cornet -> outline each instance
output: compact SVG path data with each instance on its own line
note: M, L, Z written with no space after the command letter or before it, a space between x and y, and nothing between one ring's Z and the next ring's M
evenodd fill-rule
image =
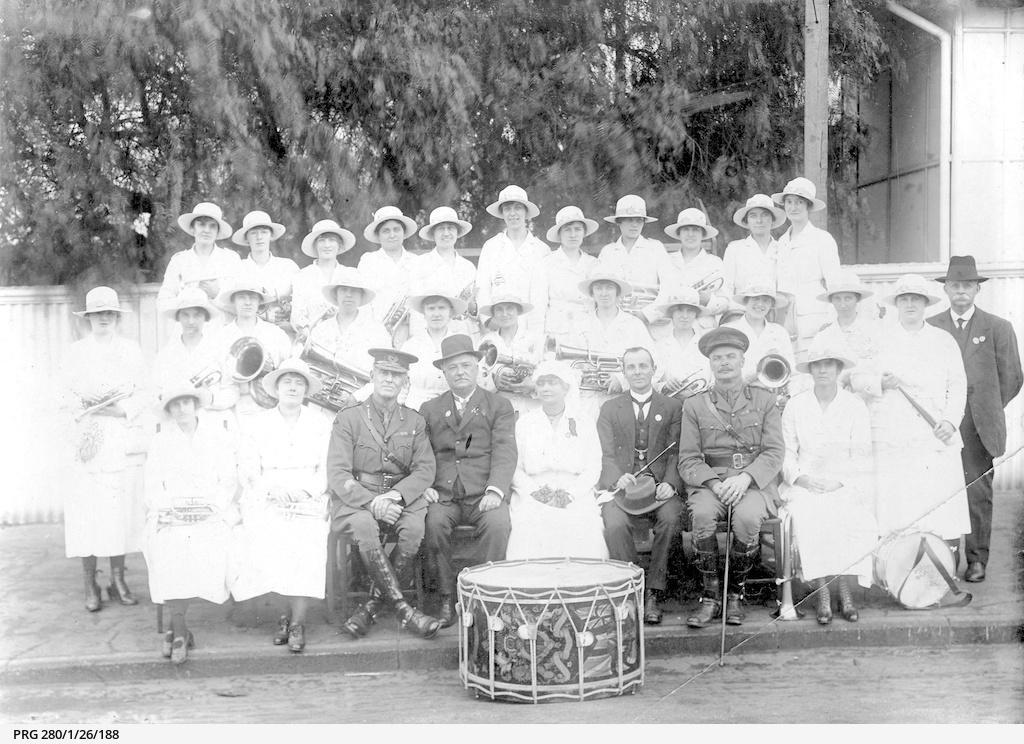
M681 401L699 394L705 391L710 387L710 383L704 375L699 372L693 372L683 380L679 389L669 395Z
M382 323L390 336L394 336L396 330L409 315L407 304L409 297L408 295L403 295L390 306L382 319Z
M707 292L712 293L717 291L724 285L724 278L716 272L712 272L690 286L698 292Z
M513 384L520 384L532 375L536 365L521 359L499 354L496 345L490 342L482 342L479 349L483 354L482 361L485 374L491 375L501 367L511 368L513 375ZM504 387L497 387L501 390L512 392Z

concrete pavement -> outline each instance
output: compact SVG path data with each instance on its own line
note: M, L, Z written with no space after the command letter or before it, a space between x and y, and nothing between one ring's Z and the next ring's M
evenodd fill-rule
M155 608L149 601L145 563L140 553L127 556L127 580L141 604L132 608L106 602L99 613L84 611L80 561L64 558L62 525L31 525L0 528L0 580L5 601L0 604L0 685L81 679L144 679L180 675L207 677L254 673L315 673L321 671L365 672L458 667L457 628L447 628L434 641L421 640L398 628L393 616L384 616L369 637L357 642L337 633L337 626L326 624L320 602L310 610L306 651L298 656L270 643L280 609L280 599L272 596L235 606L196 602L189 611L189 624L198 641L188 663L177 669L160 657ZM731 654L835 646L943 646L966 643L1016 643L1024 640L1024 493L996 494L991 561L985 583L962 585L975 596L969 607L918 611L903 610L878 588L859 592L860 622L852 625L837 617L829 627L817 626L810 605L803 621L771 622L768 607L748 606L745 625L729 629L727 644ZM689 630L683 621L695 604L694 596L668 603L664 624L647 628L647 657L683 654L712 657L718 653L718 629ZM100 583L105 586L110 569L102 558Z

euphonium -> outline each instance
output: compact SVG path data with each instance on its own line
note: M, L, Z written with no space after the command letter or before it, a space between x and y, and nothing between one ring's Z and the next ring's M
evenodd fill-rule
M701 393L709 388L710 384L706 378L699 372L693 372L684 379L680 388L669 396L680 400L684 400Z
M580 389L599 392L607 392L612 375L621 372L621 362L618 356L609 353L592 351L588 348L558 345L556 352L556 359L569 361L571 367L579 372L581 376Z
M759 361L756 370L756 378L758 383L767 389L778 390L786 386L791 375L791 369L788 360L780 354L770 352Z
M533 372L536 365L529 362L506 355L499 354L496 345L490 342L482 342L479 349L483 354L482 360L485 374L492 374L500 368L504 367L511 368L513 375L513 384L519 384L526 380ZM498 385L499 390L509 390Z
M299 356L309 367L312 375L318 379L322 386L320 390L309 398L310 402L328 410L336 412L350 400L352 395L370 381L370 374L362 370L339 363L326 347L308 340Z
M240 383L249 382L249 392L259 406L265 408L274 408L277 402L273 397L267 394L262 385L262 377L274 369L274 365L271 359L266 353L262 344L254 336L245 336L236 340L230 348L226 367L232 371L231 376L233 381Z

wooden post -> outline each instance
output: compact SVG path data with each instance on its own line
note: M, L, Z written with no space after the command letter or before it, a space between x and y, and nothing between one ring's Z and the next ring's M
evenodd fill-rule
M827 202L828 168L828 103L829 73L828 54L829 0L805 0L805 21L804 25L805 59L804 163L803 174L816 185L818 197ZM812 222L818 226L827 229L827 209L812 214Z

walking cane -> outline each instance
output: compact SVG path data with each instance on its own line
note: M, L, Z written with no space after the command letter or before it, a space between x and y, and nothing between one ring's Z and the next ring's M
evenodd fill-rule
M721 590L722 603L721 608L721 636L719 666L724 666L725 643L726 633L726 606L725 599L727 596L729 571L731 539L732 505L727 508L726 550L723 583Z

